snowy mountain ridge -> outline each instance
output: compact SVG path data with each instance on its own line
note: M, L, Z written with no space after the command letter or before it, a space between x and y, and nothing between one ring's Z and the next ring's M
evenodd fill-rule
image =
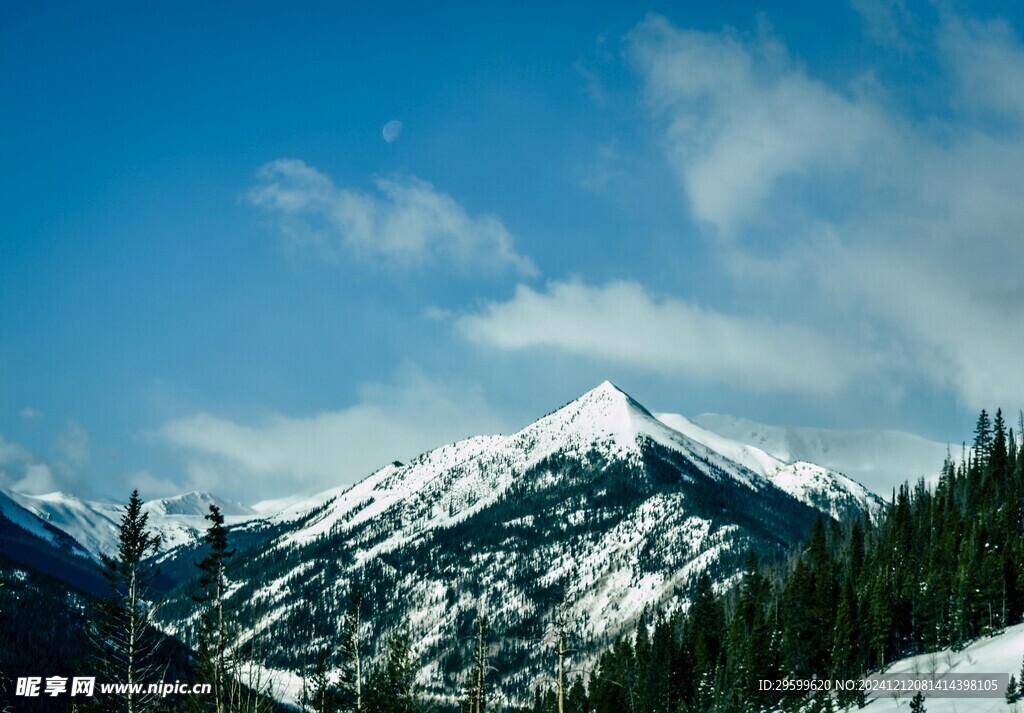
M884 506L884 501L860 483L838 472L804 460L789 461L778 458L755 446L730 439L713 432L678 414L662 413L656 415L660 421L697 442L767 478L775 485L807 504L817 508L834 518L838 518L856 509L866 510L873 519L877 518Z
M800 461L812 462L855 479L871 490L886 496L902 482L922 477L931 482L935 481L949 450L948 444L931 441L913 434L899 431L867 429L832 429L808 427L768 425L737 417L706 413L689 419L697 426L732 441L751 445L779 460L789 463ZM953 454L959 456L960 451L958 446Z
M72 537L92 557L98 560L101 555L113 553L117 547L119 525L124 506L116 503L85 500L70 494L59 492L37 495L9 492L5 495L40 522L32 526L38 531L40 524L55 528ZM176 496L148 501L143 506L151 530L161 538L160 551L166 552L182 545L190 544L198 540L209 524L205 519L211 504L217 504L226 515L226 522L233 524L240 524L258 516L251 508L204 493L195 491Z
M391 463L353 486L326 491L262 520L252 520L237 530L258 543L246 553L231 594L232 606L252 617L247 627L254 631L287 630L316 623L302 645L336 647L338 607L358 580L373 614L363 640L381 642L398 621L408 620L423 653L422 681L450 690L458 687L451 677L461 666L449 653L449 642L465 633L478 612L486 610L494 628L507 639L539 637L560 605L578 622L580 639L595 647L635 625L645 608L672 603L683 605L698 576L705 573L722 587L732 580L750 549L771 560L803 537L822 511L830 515L879 508L881 503L856 483L821 468L777 466L770 477L719 452L722 441L703 443L661 421L615 386L607 382L513 434L473 437L429 451L406 463ZM534 651L506 665L500 687L513 699L534 684L543 669L542 653ZM306 665L304 649L281 644L267 652L266 666L295 670ZM165 609L168 627L188 617L191 600L185 596ZM596 648L577 654L582 662L592 661ZM807 493L822 491L827 498L813 503Z
M291 520L318 507L330 504L307 528L288 537L284 545L320 536L339 522L351 516L347 529L376 516L405 497L427 498L443 487L447 496L425 517L434 526L449 526L502 496L516 471L530 467L559 449L582 459L595 447L602 447L607 455L638 464L641 457L640 443L643 439L693 457L710 466L704 471L713 477L730 477L754 491L774 486L834 518L861 509L876 517L884 504L877 496L849 478L807 462L785 463L756 448L717 436L680 416L664 414L657 417L607 380L593 390L510 436L478 436L427 452L407 464L391 463L355 485L335 488L296 503L268 519L272 522ZM441 475L457 468L463 476L457 480L441 479ZM396 537L385 546L393 546L402 538ZM415 525L422 528L427 520L419 520Z
M787 455L807 452L806 442L817 443L823 456L841 449L829 448L826 433L818 429L814 440L802 432L813 429L782 429L733 418L708 415L698 417L728 433L745 432L772 451L731 438L678 414L653 414L608 381L512 436L479 436L423 454L412 462L426 466L416 479L405 477L396 489L392 476L403 464L391 463L357 484L340 486L311 496L293 496L248 507L207 493L194 492L146 502L151 525L162 538L161 552L194 542L206 527L205 515L211 503L217 503L231 525L292 522L332 501L330 511L317 518L319 525L294 538L315 537L356 507L362 508L370 492L376 504L359 517L368 518L400 499L429 486L431 469L435 473L489 454L491 467L505 455L515 467L525 467L544 458L555 444L577 451L599 444L624 457L638 457L637 439L641 437L676 451L695 454L754 489L765 487L764 480L834 518L861 507L876 517L883 502L858 483L833 469ZM32 495L10 492L7 496L44 522L68 534L95 557L114 551L122 505L85 499L66 493ZM458 501L472 499L481 507L498 496L507 482L491 477L486 486L465 481L452 492L449 505L458 510ZM923 453L933 454L934 448L923 448ZM803 434L798 440L791 433Z

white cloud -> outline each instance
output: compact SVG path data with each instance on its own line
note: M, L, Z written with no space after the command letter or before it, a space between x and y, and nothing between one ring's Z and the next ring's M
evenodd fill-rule
M520 285L511 301L487 305L480 313L459 318L456 329L475 342L506 350L553 348L584 358L690 379L705 379L724 382L755 391L831 394L843 389L853 378L870 370L877 359L872 353L859 353L823 335L801 326L715 312L679 299L656 299L635 282L612 282L596 288L575 281L551 283L544 293Z
M248 194L252 203L277 218L286 237L296 246L313 250L324 260L337 263L352 258L398 270L410 270L428 267L449 267L459 271L480 270L494 272L511 270L527 276L537 271L530 260L515 251L513 238L500 219L492 215L473 216L450 195L438 191L429 183L414 177L380 177L374 180L375 194L335 186L329 177L300 160L282 159L264 165L257 173L258 183Z
M56 447L66 460L69 466L76 469L87 463L90 457L90 441L87 431L76 421L72 419L67 422L65 428L58 437Z
M183 493L181 485L168 479L159 477L146 470L138 470L124 474L123 479L125 493L137 489L144 500L173 496Z
M25 406L19 412L19 414L23 420L30 421L38 420L42 418L42 413L31 407Z
M881 117L870 103L853 100L808 77L788 56L783 46L767 38L748 48L730 33L712 34L673 28L664 18L651 17L632 32L630 39L633 60L644 78L646 94L664 128L667 151L684 184L694 216L729 234L763 218L763 209L777 181L787 178L839 177L862 161L865 152L877 150Z
M867 36L880 46L898 50L903 53L909 53L912 48L909 39L921 36L916 19L907 7L904 0L852 0L852 6L861 16Z
M54 442L54 453L42 457L19 444L7 440L0 433L0 487L30 494L40 494L57 491L74 492L80 495L82 468L90 461L91 447L88 432L76 421L70 418Z
M16 492L31 494L43 494L59 490L53 471L48 465L37 463L25 465L22 477L11 485L11 489Z
M677 29L661 18L651 17L630 33L630 53L642 78L654 120L661 126L666 155L677 173L694 218L707 226L723 263L747 293L765 291L798 322L825 328L855 315L896 345L910 366L972 407L1024 403L1024 371L1015 366L1024 350L1024 287L1018 267L1024 263L1024 203L1019 199L1020 167L1024 165L1024 90L1016 80L1024 70L1024 48L1005 22L981 23L944 14L926 49L907 47L906 53L939 57L950 104L927 115L900 96L901 87L833 86L814 78L770 35L742 40L733 32L708 33ZM922 30L897 2L889 27L873 26L893 44L919 42Z
M941 27L939 43L958 82L959 98L965 111L984 114L987 110L1017 121L1024 119L1024 84L1020 79L1024 72L1024 50L1012 27L1002 19L983 22L947 15Z
M14 491L32 494L41 494L59 490L66 479L64 475L70 475L61 471L60 477L50 465L38 461L29 450L18 444L7 440L0 433L0 487Z
M6 440L2 434L0 434L0 467L21 461L26 461L31 459L31 454L23 447L18 444Z
M441 445L467 436L500 431L504 423L486 402L479 388L429 379L412 368L402 373L395 385L369 384L360 387L358 402L346 408L303 416L272 414L243 423L204 412L169 422L157 429L156 437L183 453L191 482L189 487L212 491L245 502L303 492L312 492L356 481L393 460L404 460Z

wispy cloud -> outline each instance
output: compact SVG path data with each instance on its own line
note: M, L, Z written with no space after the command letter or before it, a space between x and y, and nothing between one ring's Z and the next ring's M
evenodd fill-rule
M0 467L6 466L21 461L26 461L31 459L31 455L28 450L18 444L6 440L2 434L0 434Z
M1024 349L1024 285L1018 271L1024 260L1024 242L1019 238L1024 212L1018 189L1024 157L1024 93L1014 79L1024 71L1024 48L1005 22L978 22L945 13L917 53L936 57L949 102L928 112L900 98L900 87L838 86L813 78L779 41L765 33L751 39L727 31L711 33L678 29L661 17L650 17L629 38L630 54L641 77L654 121L661 127L666 156L675 169L694 218L707 227L724 265L747 292L761 290L786 308L794 321L820 327L856 315L900 346L912 368L971 406L1024 402L1024 371L1014 366ZM900 11L897 23L873 30L908 43L922 40L899 29L914 23Z
M554 282L541 292L520 285L511 301L488 304L480 313L461 316L455 325L460 332L474 342L505 350L553 348L581 358L684 378L727 382L753 391L822 394L836 393L878 361L866 348L857 353L844 344L802 326L716 312L679 299L656 298L634 282L613 282L597 287L575 282Z
M410 176L377 177L373 182L374 193L336 186L330 177L300 160L280 159L264 165L257 173L258 183L249 193L250 202L274 217L288 240L296 246L312 250L325 261L337 263L353 259L391 269L408 270L437 267L460 271L513 272L528 276L537 273L533 263L515 250L513 237L499 218L491 215L472 215L451 196L435 189L429 182Z
M500 431L504 425L477 387L431 379L411 367L402 373L394 385L366 384L360 389L358 402L346 408L297 417L274 413L244 423L208 413L200 413L166 423L155 432L156 437L182 454L190 480L189 487L206 489L247 502L301 492L310 492L354 482L392 461L408 459L424 451L467 436Z
M789 57L784 47L768 37L748 46L728 32L718 34L676 29L663 18L653 16L633 31L630 38L631 55L644 81L647 96L663 129L669 158L679 173L694 216L727 234L763 222L766 205L780 179L797 177L818 180L823 176L839 178L862 162L865 152L876 149L884 119L870 102L860 102L809 77Z
M957 81L957 98L961 101L960 109L979 117L994 113L1015 122L1024 121L1024 86L1020 79L1024 70L1024 50L1012 27L1003 20L980 21L946 14L939 33L939 45Z
M72 472L64 468L56 469L50 465L40 461L27 448L5 439L0 433L0 487L19 492L38 494L50 492L59 489L70 480L74 480Z
M62 432L58 436L56 444L57 449L62 455L69 467L78 469L90 460L90 439L88 433L77 421L70 419Z

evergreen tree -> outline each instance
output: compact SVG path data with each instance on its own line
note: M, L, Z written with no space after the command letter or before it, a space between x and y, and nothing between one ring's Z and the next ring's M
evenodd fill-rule
M859 631L856 598L852 582L848 579L843 586L833 631L833 639L831 655L831 679L843 681L859 679L863 671L859 647ZM854 703L863 704L865 697L863 690L857 688L852 691L847 690L839 691L838 696L839 703L843 705Z
M229 651L235 632L225 613L225 599L227 587L225 568L235 550L229 550L224 516L217 505L211 504L205 518L211 522L204 537L208 550L206 557L196 565L199 570L199 593L193 598L201 607L199 621L199 633L197 647L197 664L204 681L212 683L213 691L211 699L203 699L204 704L208 702L219 713L223 713L231 708L232 691L234 687L229 679Z
M1020 694L1024 697L1024 658L1022 658L1022 664L1018 686Z
M1000 407L997 411L993 426L993 434L988 465L994 477L1001 481L1008 475L1007 468L1009 462L1007 433L1004 419Z
M586 692L581 676L576 676L568 693L566 703L566 713L589 713L590 709Z
M924 701L925 700L923 694L919 691L911 700L909 709L911 713L926 713L926 709Z
M156 554L160 540L148 527L148 514L142 510L143 503L136 489L131 495L120 522L117 554L113 557L102 555L102 569L109 586L109 594L99 602L91 635L98 650L98 679L128 684L123 694L116 694L127 713L137 713L150 708L156 694L135 692L133 684L153 682L160 669L156 654L160 636L151 623L152 608L148 600L157 570L152 558Z
M415 677L418 663L411 643L408 623L403 623L400 627L393 631L388 638L386 646L386 659L383 665L376 669L370 679L367 694L366 709L375 713L416 713L420 707Z
M328 668L328 652L325 647L319 653L311 678L309 695L307 701L311 709L317 713L336 713L339 709L338 692Z
M988 414L986 410L982 409L977 420L975 429L974 448L975 457L983 464L987 461L993 438L991 422Z
M1013 703L1018 701L1021 696L1019 686L1015 675L1011 675L1008 684L1005 694L1005 699L1007 703Z
M361 620L363 597L361 587L356 586L349 593L349 605L342 620L342 632L340 649L341 663L339 674L338 695L340 708L347 713L363 710L363 675L361 632Z

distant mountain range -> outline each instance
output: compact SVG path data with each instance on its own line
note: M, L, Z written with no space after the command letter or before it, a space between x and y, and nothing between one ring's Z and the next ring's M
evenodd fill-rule
M80 547L78 553L98 560L101 554L112 554L117 548L118 531L123 506L115 503L84 500L73 495L58 492L42 495L29 495L12 492L0 492L0 512L29 531L49 540L53 529L70 536ZM148 515L149 526L161 539L160 551L166 552L180 546L193 544L210 524L205 518L211 504L217 504L225 515L228 523L237 524L259 516L254 510L246 506L219 498L208 493L192 492L177 496L149 501L142 507ZM4 499L9 502L5 508Z
M633 628L644 611L668 604L685 605L698 576L706 573L720 589L729 585L750 550L773 560L802 538L818 517L878 516L885 503L852 476L855 472L894 479L889 458L905 465L911 478L939 470L946 448L906 434L770 427L720 416L655 415L607 381L590 392L512 435L478 436L432 450L405 464L392 462L357 484L250 507L196 492L146 503L150 525L162 536L162 566L168 574L169 600L159 611L166 629L189 639L194 604L189 586L211 502L226 513L233 541L241 553L232 572L231 605L248 632L274 632L263 645L262 666L283 672L303 670L319 646L336 650L342 604L356 583L363 590L368 612L363 641L378 642L400 621L409 621L423 660L422 681L437 693L457 691L467 652L462 644L479 612L488 614L495 637L494 663L503 698L519 701L549 669L545 648L498 645L498 641L543 641L557 612L570 620L581 647L573 656L576 667L589 665L601 646ZM80 562L114 551L121 506L58 493L40 496L0 495L0 510L12 527Z

